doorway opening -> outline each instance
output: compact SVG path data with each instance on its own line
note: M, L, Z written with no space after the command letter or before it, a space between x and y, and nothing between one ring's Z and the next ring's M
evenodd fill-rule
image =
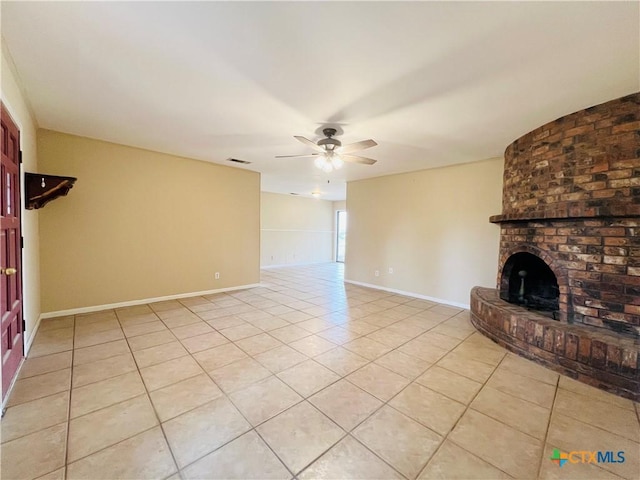
M336 232L337 230L336 243L336 262L344 263L345 259L346 244L347 224L347 211L337 211L337 225Z

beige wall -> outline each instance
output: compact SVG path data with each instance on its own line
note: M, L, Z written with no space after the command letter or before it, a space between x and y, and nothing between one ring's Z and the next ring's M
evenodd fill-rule
M261 266L267 266L326 262L333 261L333 238L334 234L333 203L329 201L288 195L262 192L261 197Z
M347 183L347 203L349 215L349 228L346 256L345 279L430 297L454 304L469 305L469 290L476 285L495 287L498 261L499 227L489 223L489 216L501 213L503 159L492 159L487 161L376 178ZM380 271L380 277L374 275L375 270Z
M1 81L1 93L2 101L20 130L21 146L23 153L23 171L34 172L38 171L38 165L36 133L37 129L35 120L30 111L26 97L22 91L17 77L15 73L10 55L3 43L2 48ZM40 295L40 275L38 210L26 210L22 208L22 234L24 238L23 261L22 269L23 281L24 318L26 322L26 341L29 346L41 312ZM22 185L22 195L24 207L24 185ZM23 174L21 180L23 184Z
M45 173L78 177L78 181L69 194L48 204L40 213L42 296L43 311L50 312L259 283L259 173L252 172L40 129L38 133L38 147L40 154L40 170ZM220 272L221 278L214 280L214 272Z

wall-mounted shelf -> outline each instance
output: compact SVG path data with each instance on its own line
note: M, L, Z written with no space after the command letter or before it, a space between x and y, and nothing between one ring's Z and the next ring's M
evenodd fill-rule
M51 201L61 196L66 196L69 191L73 186L77 179L73 177L58 176L32 173L25 173L25 209L39 209Z

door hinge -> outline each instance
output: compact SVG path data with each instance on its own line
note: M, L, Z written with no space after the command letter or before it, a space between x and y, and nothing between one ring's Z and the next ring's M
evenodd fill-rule
M20 238L20 246L23 250L24 246L24 238L22 235Z
M19 163L22 164L23 162L23 153L21 149L19 152Z
M22 332L25 332L26 330L26 322L24 318L22 320Z

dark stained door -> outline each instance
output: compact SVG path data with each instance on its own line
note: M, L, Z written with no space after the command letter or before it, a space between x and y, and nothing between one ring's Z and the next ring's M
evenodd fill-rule
M4 399L23 356L22 299L21 245L20 162L20 144L19 131L3 104L1 104L1 142L0 213L0 299L2 378L2 398Z

